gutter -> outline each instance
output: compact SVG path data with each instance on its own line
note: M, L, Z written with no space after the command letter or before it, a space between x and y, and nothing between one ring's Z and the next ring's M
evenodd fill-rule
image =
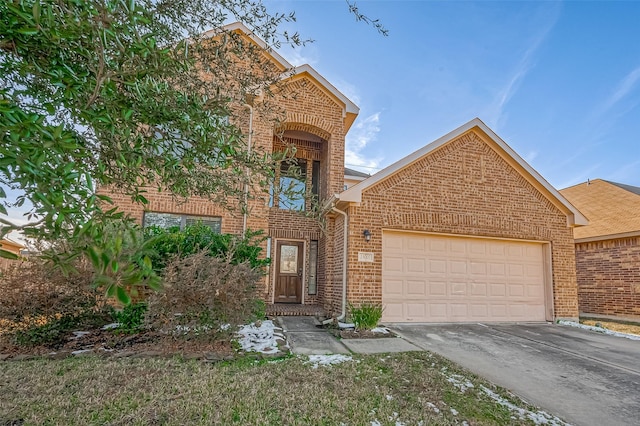
M246 234L247 227L248 209L248 182L245 181L243 192L243 211L244 209L243 217L242 234L242 238L245 238ZM247 147L247 156L249 157L252 151L252 133L253 111L253 106L247 103L243 105L248 108L250 113L249 118L249 129ZM245 171L247 180L249 177L248 165Z
M330 210L341 215L344 217L343 244L343 257L342 286L342 310L340 316L335 319L341 321L346 317L347 281L347 254L348 232L348 216L344 211L340 210L333 206Z

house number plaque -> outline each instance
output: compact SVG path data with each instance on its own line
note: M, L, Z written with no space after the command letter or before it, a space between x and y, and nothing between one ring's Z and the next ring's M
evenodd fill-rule
M374 262L374 253L368 252L358 252L358 261L361 262Z

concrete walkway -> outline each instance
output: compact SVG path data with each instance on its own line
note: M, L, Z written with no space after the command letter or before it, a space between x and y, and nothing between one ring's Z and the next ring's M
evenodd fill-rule
M418 351L423 350L399 337L367 339L338 339L325 329L321 328L321 324L314 317L302 316L283 316L276 319L281 326L293 353L297 354L306 355L345 354L353 353L366 354Z

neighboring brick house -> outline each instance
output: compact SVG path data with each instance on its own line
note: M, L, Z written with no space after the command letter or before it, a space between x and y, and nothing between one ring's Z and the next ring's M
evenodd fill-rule
M345 137L357 115L359 108L308 65L293 67L274 52L269 53L282 69L294 69L283 78L284 90L297 90L297 95L279 100L287 118L278 129L254 118L251 137L256 148L270 152L283 149L282 141L297 145L296 155L308 194L316 194L327 211L323 225L288 208L276 197L269 203L253 202L249 217L234 215L206 200L194 198L183 204L175 204L168 193L148 194L149 204L143 208L114 193L111 198L124 210L143 223L185 224L200 219L222 232L241 234L244 228L264 229L269 237L267 251L272 260L262 292L272 312L288 311L284 307L300 307L299 312L310 312L309 307L323 308L330 315L342 317L347 303L375 302L385 305L384 321L539 321L578 317L578 309L572 227L587 224L585 218L478 118L372 176L345 168Z
M579 304L580 313L585 316L639 320L640 316L640 188L628 185L596 179L567 188L560 192L588 218L589 225L575 230L575 243Z

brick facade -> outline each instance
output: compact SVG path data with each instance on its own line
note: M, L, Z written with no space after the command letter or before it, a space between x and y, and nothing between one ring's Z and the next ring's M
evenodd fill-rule
M575 247L577 270L578 293L580 313L586 315L608 316L640 320L640 236L633 237L589 242L577 242Z
M365 301L382 302L382 229L408 230L450 234L531 240L551 243L554 314L556 318L578 318L578 310L575 264L572 229L567 226L567 217L537 189L509 164L476 132L470 131L418 160L406 168L364 190L361 205L349 205L348 296L349 301ZM358 251L372 252L376 261L372 263L358 262ZM370 230L372 239L367 243L362 236L364 228Z
M294 76L290 82L282 85L271 101L280 109L286 112L286 119L275 126L272 117L266 117L256 113L253 118L251 139L252 149L258 152L268 153L284 151L286 147L295 146L295 157L307 162L307 189L311 191L312 169L313 161L320 161L319 197L321 201L342 190L344 183L344 138L346 133L343 106L321 88L310 75ZM333 245L327 241L327 234L323 233L317 219L295 212L269 206L269 199L263 194L257 193L255 198L249 201L249 213L247 219L247 229L265 230L271 240L269 257L275 262L277 258L277 241L304 241L304 268L302 300L304 304L322 304L325 292L325 281L334 277L326 273L327 265L333 269ZM160 192L150 187L144 195L150 202L145 206L132 202L130 198L114 189L104 188L100 192L109 195L120 209L142 224L145 211L220 217L222 233L241 234L243 227L243 216L238 206L239 200L229 200L228 204L237 208L231 211L204 198L192 197L186 202L177 202L168 191ZM317 294L309 294L308 288L309 268L309 247L312 240L318 241L318 259ZM261 293L268 303L273 303L274 297L275 266L268 269ZM238 108L236 119L244 132L248 134L250 114L247 109Z

